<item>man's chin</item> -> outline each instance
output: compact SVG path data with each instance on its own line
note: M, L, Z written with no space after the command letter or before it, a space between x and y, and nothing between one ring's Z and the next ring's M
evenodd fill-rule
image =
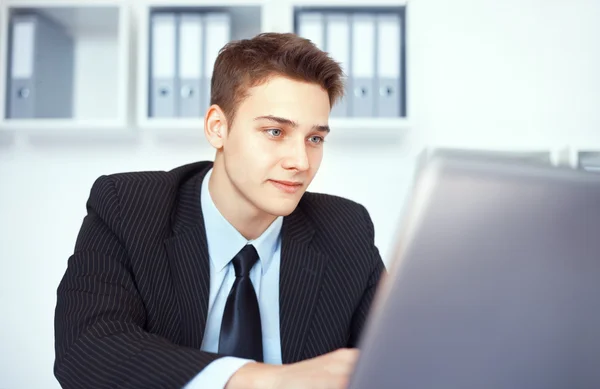
M277 199L264 206L263 209L266 212L272 215L277 217L282 216L284 217L290 215L296 208L300 199Z

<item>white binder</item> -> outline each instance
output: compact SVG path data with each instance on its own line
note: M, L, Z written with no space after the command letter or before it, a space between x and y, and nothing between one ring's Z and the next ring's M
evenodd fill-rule
M175 89L176 65L175 67L176 53L176 15L173 13L165 13L161 12L152 14L151 19L151 55L150 72L151 76L150 89L150 117L173 117L177 116L176 108Z
M15 119L34 118L67 118L72 117L73 104L73 81L74 51L73 41L62 26L40 14L33 12L13 15L10 20L12 28L12 39L10 43L7 96L7 118Z
M346 85L348 84L347 77L349 71L350 59L350 19L348 15L339 13L327 15L326 22L326 42L325 49L333 59L340 63L344 72ZM334 106L331 113L331 117L344 117L348 116L349 110L349 101L351 101L351 95L346 91L346 96L336 104Z
M192 117L196 118L203 117L204 113L202 109L202 72L202 56L203 34L202 17L200 13L187 12L179 15L178 26L178 61L177 88L178 92L176 95L178 117Z
M298 35L311 41L318 47L323 50L325 49L324 28L324 18L322 14L318 12L300 12L298 15Z
M401 70L401 20L399 15L390 14L378 16L377 25L377 77L375 109L377 117L398 117L401 113Z
M220 51L231 39L231 22L229 14L220 12L218 13L206 13L204 21L205 25L204 42L205 53L204 54L204 60L203 99L202 106L204 111L210 106L211 82L215 61Z
M32 17L14 17L13 22L12 43L11 47L10 82L8 103L9 103L8 117L13 118L34 118L34 105L35 92L33 83L34 69L35 35L36 25Z
M357 13L352 16L352 42L351 75L350 83L352 90L351 116L356 117L374 117L375 61L375 15L363 13Z
M578 162L577 164L579 169L584 170L589 172L600 173L600 152L578 152Z

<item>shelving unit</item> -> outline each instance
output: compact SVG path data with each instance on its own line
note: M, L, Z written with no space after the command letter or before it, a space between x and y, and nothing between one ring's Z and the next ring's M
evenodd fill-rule
M137 100L137 123L141 129L152 131L202 132L203 126L203 117L179 117L175 114L169 113L168 117L155 117L160 115L153 115L151 102L152 86L151 68L150 62L152 58L152 41L151 16L155 11L182 12L195 11L200 12L220 10L231 13L232 26L246 25L239 31L231 30L231 38L235 39L253 36L257 33L266 31L295 32L295 11L300 7L326 6L330 9L338 7L360 7L361 2L353 1L348 3L335 0L326 2L294 1L287 0L258 2L238 0L234 2L229 1L221 4L219 8L213 8L208 5L200 7L188 1L169 3L167 8L164 2L152 1L143 6L139 19L138 39ZM367 129L372 137L383 135L387 138L390 134L398 132L403 136L409 126L409 120L405 114L398 117L338 117L334 114L330 121L331 128L337 129L336 137L347 135L354 138ZM364 10L373 10L373 6L388 10L393 6L397 10L402 10L406 2L402 1L377 1ZM183 88L174 88L173 93L184 92ZM244 7L246 11L240 13L240 7ZM257 17L248 17L251 12ZM171 71L176 71L171 63ZM406 89L403 95L406 99ZM404 108L408 105L405 101ZM176 51L175 47L170 51Z
M364 3L357 1L330 0L326 2L298 0L227 0L223 2L188 0L169 1L165 0L88 0L84 2L76 0L5 0L0 7L0 87L7 92L0 95L0 130L28 134L60 132L82 136L91 133L147 133L195 135L203 132L204 104L197 115L155 115L151 109L152 83L152 15L159 12L171 12L179 15L188 11L203 16L207 13L226 13L230 19L230 39L249 38L261 32L294 32L295 10L303 7L354 8L366 7ZM61 56L64 66L43 63L48 61L48 54L39 57L44 59L34 65L57 69L62 81L51 96L62 94L68 97L42 98L42 104L63 105L65 109L50 109L53 115L36 108L27 114L16 115L13 102L15 93L21 93L13 80L15 49L14 27L16 15L32 15L62 31L71 39L72 57ZM370 137L405 136L411 126L409 114L398 117L338 117L334 115L330 120L330 125L335 131L334 137L360 138L367 130ZM376 0L367 7L395 7L400 10L407 4L406 0ZM175 61L176 70L190 73L197 63L186 61L182 69L180 61ZM205 82L209 73L202 57L200 74ZM191 92L178 82L173 88L172 93ZM194 48L195 41L187 39L186 48ZM33 51L27 54L31 58L37 59L34 45ZM208 90L202 86L200 93L208 96ZM180 50L175 46L170 49L175 54ZM407 96L406 108L410 102ZM23 51L20 43L20 56Z
M579 151L578 154L577 168L587 171L596 173L600 173L600 151Z
M425 149L422 156L426 158L438 152L444 155L450 155L463 154L468 156L487 155L493 157L503 157L526 162L555 166L564 166L568 165L568 159L569 148L563 145L537 144L481 144L477 145L439 144L433 144L429 143Z
M98 0L78 1L50 1L8 0L2 3L0 15L2 46L0 66L2 91L7 91L0 96L0 129L14 131L71 131L79 133L90 131L128 131L129 63L129 41L130 31L129 8L121 1Z
M585 145L578 144L574 144L569 147L568 154L568 166L574 169L577 169L595 173L600 173L600 145L593 145L589 144Z

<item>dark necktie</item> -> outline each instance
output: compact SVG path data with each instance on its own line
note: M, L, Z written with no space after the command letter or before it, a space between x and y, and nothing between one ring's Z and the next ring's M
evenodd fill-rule
M249 275L250 270L258 259L258 254L253 245L247 245L232 259L236 278L227 299L222 320L219 342L219 354L243 358L252 359L259 362L263 362L262 335L260 312L257 297Z

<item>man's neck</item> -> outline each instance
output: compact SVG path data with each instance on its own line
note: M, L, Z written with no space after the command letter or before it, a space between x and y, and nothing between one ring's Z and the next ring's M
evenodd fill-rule
M221 166L214 163L208 186L209 192L213 202L218 210L229 223L243 236L249 240L257 239L273 222L276 218L276 216L268 214L258 209L252 204L234 187Z

